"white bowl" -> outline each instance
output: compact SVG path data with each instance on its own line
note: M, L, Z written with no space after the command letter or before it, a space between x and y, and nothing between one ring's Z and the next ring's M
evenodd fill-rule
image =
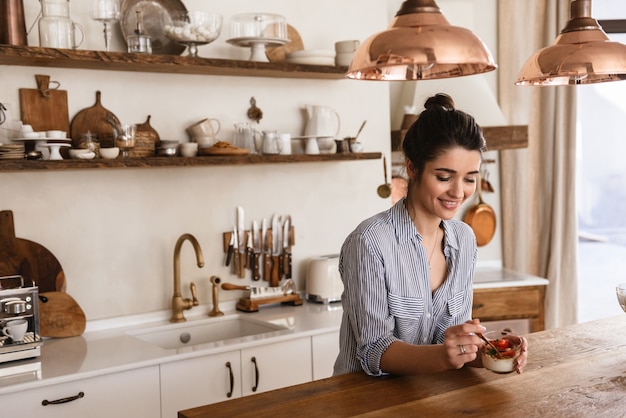
M95 157L95 153L88 149L81 148L75 149L71 148L73 149L69 149L69 153L71 158L74 159L90 159ZM92 154L91 156L89 155Z
M65 139L66 137L66 133L65 131L57 130L50 130L46 132L46 137L49 139Z
M324 65L335 66L335 51L331 50L301 50L299 51L295 51L285 54L285 61L290 63L310 65Z
M35 132L29 131L31 132L25 132L23 131L20 133L23 138L28 139L41 139L41 135L39 132Z
M119 155L120 150L119 147L112 147L108 148L100 148L99 153L100 157L104 158L105 159L116 159Z

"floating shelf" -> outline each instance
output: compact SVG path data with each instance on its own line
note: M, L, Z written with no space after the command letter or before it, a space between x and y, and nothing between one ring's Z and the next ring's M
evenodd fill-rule
M14 160L8 159L0 161L0 172L19 171L63 170L125 168L176 167L218 166L229 165L250 165L261 164L294 163L367 160L379 159L383 156L380 152L363 153L328 154L310 155L258 155L236 156L208 156L186 157L152 157L142 158L82 160L78 159L62 160Z
M324 66L294 64L282 62L261 62L169 55L160 55L98 51L74 49L61 49L6 45L0 45L0 65L10 65L120 71L228 76L326 79L343 80L348 67Z

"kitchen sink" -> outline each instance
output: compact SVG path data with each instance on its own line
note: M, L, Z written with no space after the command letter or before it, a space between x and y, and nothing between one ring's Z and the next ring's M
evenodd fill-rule
M127 332L132 336L148 343L168 350L202 346L210 344L216 346L228 343L242 342L279 335L289 332L288 327L237 315L214 318L207 318L181 323L171 324Z

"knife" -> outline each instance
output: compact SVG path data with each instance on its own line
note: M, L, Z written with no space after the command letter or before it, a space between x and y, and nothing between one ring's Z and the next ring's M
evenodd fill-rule
M287 215L283 225L283 271L285 279L292 279L292 271L291 273L292 264L291 243L289 237L291 226L291 216Z
M240 260L238 256L239 246L238 233L236 225L233 229L233 233L232 237L234 237L233 241L233 253L234 251L235 255L233 258L233 272L234 274L238 274L239 270L239 264Z
M281 216L277 215L273 215L272 222L272 246L271 269L270 281L269 285L272 287L278 287L280 279L279 272L279 257L281 249Z
M247 237L247 241L245 257L246 265L252 272L254 268L253 263L254 262L253 255L254 250L253 247L253 241L252 230L248 233Z
M253 280L257 281L261 279L260 270L260 262L261 244L261 240L259 234L259 230L257 221L253 221L252 230L252 238L253 252L251 256L252 270L252 276Z
M233 254L234 248L235 237L236 233L232 233L230 239L230 241L228 247L226 259L225 264L227 266L229 266Z
M263 262L263 280L268 281L270 280L271 268L271 251L269 243L268 236L267 220L264 218L262 221L262 232L261 238L262 242Z
M239 247L239 268L238 273L240 278L245 278L245 259L246 247L245 240L244 217L244 210L241 206L237 206L237 227Z

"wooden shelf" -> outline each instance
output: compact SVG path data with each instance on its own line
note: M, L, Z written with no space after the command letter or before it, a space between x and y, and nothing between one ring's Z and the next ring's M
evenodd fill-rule
M271 63L170 55L159 55L97 51L75 49L61 49L6 45L0 45L0 65L10 65L100 70L163 73L227 76L324 79L345 80L346 67L305 65L277 62Z
M34 161L28 160L0 160L0 172L19 171L61 170L127 168L174 167L185 167L231 165L243 165L289 163L323 162L330 161L350 161L380 159L383 155L379 152L364 153L327 154L311 155L258 155L236 156L209 156L187 157L151 157L143 158L78 160L38 160Z

